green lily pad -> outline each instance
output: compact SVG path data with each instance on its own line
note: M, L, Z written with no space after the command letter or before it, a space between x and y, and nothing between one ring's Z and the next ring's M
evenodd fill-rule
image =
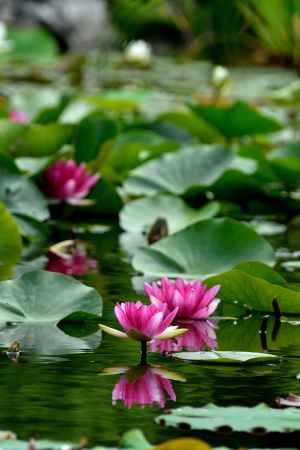
M293 285L289 285L283 281L279 283L281 277L263 265L251 264L250 263L246 266L242 265L238 266L231 270L206 280L209 285L221 284L221 289L219 293L219 297L222 301L237 304L256 311L267 312L274 312L274 300L281 313L296 314L300 314L300 291L293 288Z
M76 131L75 140L75 158L77 162L87 162L96 159L100 151L103 144L107 141L115 137L118 131L117 122L110 118L106 117L100 112L94 113L84 118L79 124Z
M260 261L272 265L275 261L274 253L270 244L253 230L247 226L234 220L225 218L226 219L214 219L201 221L159 241L151 246L140 249L134 256L133 265L136 270L155 276L167 275L172 277L181 276L188 278L202 278L211 274L217 274L243 261Z
M21 256L22 246L22 240L16 223L12 216L6 208L5 205L0 202L0 265L15 265L19 260Z
M279 359L277 356L267 353L240 352L228 351L199 351L197 352L183 352L173 353L172 356L178 359L186 361L193 362L208 364L243 364L270 363Z
M51 323L56 324L62 320L75 320L95 319L101 316L102 310L102 300L98 293L92 288L86 286L71 277L57 273L42 271L35 271L26 273L17 279L6 281L0 283L0 311L1 321L6 322L43 323Z
M44 221L49 217L48 207L46 201L43 196L33 183L28 179L26 177L10 171L1 166L0 169L0 201L2 201L13 214L20 214L25 216L32 217L37 220Z
M220 211L220 205L216 202L209 203L198 210L190 208L184 201L179 198L168 195L159 195L137 200L129 203L124 207L120 213L120 224L123 229L127 231L140 233L148 230L158 218L163 218L167 221L169 233L171 234L199 221L214 217Z
M247 174L253 174L256 170L256 162L250 159L239 157L235 155L233 151L221 145L203 146L186 148L178 152L164 155L161 157L146 163L132 171L124 185L125 191L138 195L152 195L162 192L168 192L177 195L181 195L191 191L200 191L211 186L220 179L226 171L232 170Z
M62 443L45 440L37 440L39 441L35 441L36 449L39 450L62 450L70 448L71 449L72 448L70 443ZM29 448L29 441L24 441L11 439L9 440L0 440L0 449L3 450L28 450Z
M275 132L282 129L282 124L273 118L264 114L247 103L242 101L239 101L229 106L199 105L193 105L191 110L214 127L227 138L239 137L249 135L255 135Z
M8 347L13 341L18 341L20 344L22 352L29 352L30 354L47 355L59 355L74 354L93 350L99 346L101 342L101 332L95 333L87 336L79 337L71 336L67 334L53 323L38 322L34 323L31 322L27 323L21 323L14 325L10 325L0 326L0 347Z
M220 407L213 404L209 404L203 408L184 407L172 410L168 415L162 415L157 418L156 422L165 424L169 426L195 430L206 430L215 431L224 426L229 427L233 430L239 432L251 432L257 429L264 430L268 432L290 432L300 430L300 410L295 408L281 409L273 409L264 404L260 404L254 407L242 407L236 406L224 407Z

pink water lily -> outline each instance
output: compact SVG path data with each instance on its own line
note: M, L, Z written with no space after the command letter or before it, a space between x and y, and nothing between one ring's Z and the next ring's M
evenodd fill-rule
M126 303L117 304L114 309L116 317L123 328L125 332L120 331L100 324L100 328L104 331L117 337L124 338L130 337L131 338L140 341L149 341L153 339L168 339L182 334L186 332L186 329L180 329L177 325L171 326L172 323L177 313L178 307L171 311L167 311L165 304L158 307L155 305L145 305L141 302L124 302Z
M14 122L23 124L29 122L29 119L26 113L22 111L15 110L11 110L9 114L9 118Z
M213 322L206 320L188 320L190 321L176 322L176 323L180 328L183 327L188 330L185 334L172 339L162 341L156 340L151 341L150 348L152 352L179 352L185 349L188 351L202 351L204 348L213 349L217 348L217 344L216 331L215 333L216 326Z
M149 298L151 303L159 307L165 305L168 311L171 311L177 308L176 319L207 319L216 309L220 301L216 297L220 289L220 285L216 285L209 289L208 289L206 285L198 281L193 281L189 282L182 279L177 279L175 282L165 277L161 279L160 285L154 282L152 284L144 283L144 289Z
M97 261L89 257L78 249L71 255L59 255L50 251L48 254L48 261L46 266L46 270L49 271L61 273L74 276L80 276L84 275L92 269L96 269L97 265Z
M121 400L127 408L130 408L135 404L142 406L157 404L164 409L166 401L165 397L168 396L171 400L176 401L176 395L171 382L168 378L168 374L165 375L163 370L153 367L148 366L129 369L120 379L113 389L112 397L113 405L119 400ZM133 370L139 373L134 377Z
M73 160L63 161L65 160L59 160L47 169L44 175L45 183L44 189L47 196L54 199L67 202L72 204L81 203L83 198L87 196L91 189L97 182L100 178L100 175L96 174L91 174L87 169L85 163L78 164Z

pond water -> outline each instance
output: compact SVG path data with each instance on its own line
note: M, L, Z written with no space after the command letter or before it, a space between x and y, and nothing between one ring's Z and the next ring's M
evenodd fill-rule
M0 420L2 429L11 429L22 438L50 438L54 440L76 441L85 436L91 444L116 445L121 435L132 428L141 428L150 442L159 443L169 437L181 435L180 431L159 426L154 420L160 413L160 407L144 407L134 406L128 410L120 401L112 406L112 391L121 375L103 375L103 369L119 366L135 366L139 361L139 345L134 342L121 340L105 335L100 346L93 351L51 351L51 355L39 355L38 348L42 347L39 336L33 337L32 351L24 351L16 362L3 355L0 360L1 371L0 404ZM166 409L184 405L203 406L210 402L220 405L242 405L253 406L263 401L275 407L275 397L285 396L290 392L300 394L300 380L296 379L300 371L300 323L287 319L279 325L272 316L263 321L262 316L237 319L216 319L217 350L269 351L285 358L275 363L260 365L203 365L184 363L153 353L149 354L149 362L163 366L177 372L182 377L181 381L171 381L176 395L176 401L166 400ZM115 231L92 236L99 259L99 273L86 276L83 280L98 289L104 300L103 323L116 326L113 314L113 304L118 300L140 298L132 286L133 270L118 247L118 235ZM296 446L300 435L285 436L225 435L209 433L196 434L214 445L227 445L237 448L242 445L254 447ZM79 337L86 331L74 326L63 327L65 333ZM284 243L279 239L277 247Z

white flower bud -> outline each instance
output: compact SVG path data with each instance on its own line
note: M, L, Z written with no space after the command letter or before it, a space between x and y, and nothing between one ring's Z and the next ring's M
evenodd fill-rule
M152 58L152 49L150 44L145 41L141 40L137 40L139 41L134 41L128 44L128 45L125 50L125 57L126 61L130 63L139 65L146 66L150 65Z
M229 79L230 75L230 74L229 70L222 66L215 66L212 72L211 83L212 81L213 86L219 89L225 86L225 85Z

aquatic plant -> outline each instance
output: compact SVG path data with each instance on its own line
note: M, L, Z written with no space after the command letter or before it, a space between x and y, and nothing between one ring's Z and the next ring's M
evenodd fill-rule
M29 122L29 119L26 113L22 111L16 110L12 110L11 112L10 110L9 116L12 121L18 123L25 123Z
M184 334L187 330L176 325L171 326L172 323L177 313L178 308L175 308L172 312L167 312L166 304L159 307L152 305L145 305L140 301L135 303L131 302L122 303L115 306L115 314L119 322L122 326L125 332L114 329L101 324L100 327L103 331L120 338L131 338L138 341L145 342L155 339L161 340L168 339Z
M80 204L83 198L87 196L92 188L100 178L100 174L91 174L87 169L84 163L78 164L73 160L59 160L52 165L45 171L44 176L45 184L44 188L46 195L50 198L66 202L72 204Z
M214 349L217 347L216 326L211 321L205 320L191 320L189 321L174 322L178 327L187 329L186 333L173 339L161 341L157 340L153 340L150 345L151 352L179 352L185 349L190 352L203 350L206 347L210 349Z
M75 248L73 253L69 254L63 254L55 252L50 250L48 253L48 261L46 267L47 271L63 273L63 274L75 276L80 276L84 275L91 269L95 269L97 266L97 261L93 259L88 257L81 249Z
M158 307L166 306L168 311L177 310L176 319L206 319L215 311L220 301L216 297L220 289L220 285L215 285L209 289L202 283L198 281L189 282L179 278L175 281L169 280L166 276L161 279L160 285L154 282L151 284L145 283L144 288L145 292L148 296L152 304L156 305Z

